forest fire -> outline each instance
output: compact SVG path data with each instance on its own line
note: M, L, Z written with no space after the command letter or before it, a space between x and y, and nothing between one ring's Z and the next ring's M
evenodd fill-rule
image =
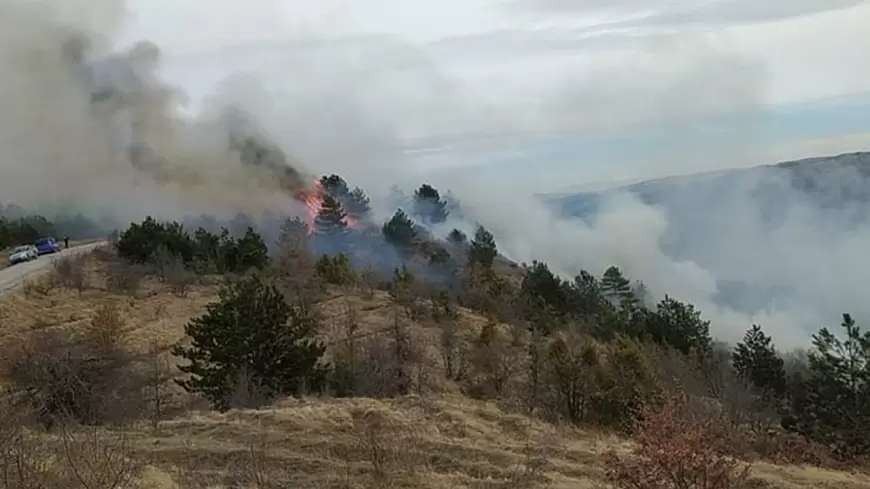
M315 180L311 187L298 190L295 195L295 198L306 206L306 212L305 221L308 228L308 234L312 235L316 233L316 220L323 206L323 200L326 195L326 191L321 181ZM358 220L348 215L344 219L345 224L350 228L354 229L358 229Z
M315 221L322 207L322 203L325 193L325 191L320 181L316 180L312 187L301 189L296 192L295 198L306 206L306 212L305 221L308 228L308 235L315 233Z

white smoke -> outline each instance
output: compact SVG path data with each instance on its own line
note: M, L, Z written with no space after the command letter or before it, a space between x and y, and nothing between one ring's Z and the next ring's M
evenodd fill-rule
M518 261L543 260L568 277L584 269L599 275L609 265L619 265L630 278L642 280L657 298L667 293L695 304L713 321L714 334L732 341L754 322L764 325L784 348L805 343L808 330L833 322L846 310L870 318L870 309L859 298L863 278L870 275L862 248L870 239L867 228L851 228L808 206L788 190L778 190L789 211L779 229L766 229L748 200L758 181L744 182L718 200L716 216L723 220L720 232L692 241L691 258L673 259L662 249L676 222L661 208L648 206L628 195L612 195L592 224L561 218L536 197L536 161L523 160L519 177L497 168L488 174L457 169L499 158L523 158L520 148L552 135L592 134L665 119L676 127L671 151L641 159L649 175L771 162L762 146L763 123L751 122L715 145L695 121L730 112L763 113L767 95L765 66L705 37L664 36L646 45L640 40L587 58L580 71L567 71L571 56L541 58L528 65L549 75L551 83L532 83L533 77L511 78L511 56L476 68L474 77L465 76L440 53L389 36L363 35L339 38L298 34L290 41L253 44L209 54L164 55L150 43L114 50L109 41L116 37L126 11L122 1L59 2L37 3L20 0L0 5L0 130L0 199L17 203L68 206L132 218L149 213L171 218L184 213L254 211L295 206L283 193L263 189L263 180L238 165L238 156L226 149L225 107L242 107L257 123L257 129L316 174L336 172L365 189L381 204L393 183L408 189L425 181L458 194L467 216L493 230L503 251ZM789 285L789 299L750 315L715 305L719 280L741 278L768 286ZM166 80L197 80L202 101L194 116L183 116L179 106L186 100ZM559 174L540 181L541 185L585 183L603 175L583 176L582 153ZM706 215L689 189L675 188L670 200L701 220ZM62 46L75 37L90 40L90 52L76 69ZM152 156L132 166L125 149L131 141L149 147ZM197 19L175 30L195 33ZM94 105L92 91L106 96ZM384 218L393 210L380 205Z

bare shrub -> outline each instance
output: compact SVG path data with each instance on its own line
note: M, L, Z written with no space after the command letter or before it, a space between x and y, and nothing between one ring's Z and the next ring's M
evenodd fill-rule
M528 443L524 449L524 455L522 460L514 466L511 471L507 486L512 489L529 489L545 487L548 481L545 473L548 463L547 450L543 447Z
M472 394L478 397L504 397L511 383L522 370L521 351L520 345L516 344L494 323L488 323L482 330L474 345L471 361L473 369Z
M297 302L316 303L323 295L325 290L323 281L317 275L315 266L317 262L308 250L308 237L295 233L286 233L279 239L278 250L269 270L276 284L288 299L289 303Z
M388 419L384 413L376 410L370 410L363 412L354 413L354 432L356 440L356 446L370 467L372 477L377 484L387 486L403 475L411 478L420 471L425 455L421 450L422 442L418 434L410 424Z
M66 418L71 418L85 424L95 424L108 421L121 422L137 414L133 408L138 397L137 377L131 366L132 358L122 351L109 349L88 343L87 336L60 329L45 329L31 332L6 359L5 369L12 384L21 396L20 401L36 412L40 422L49 427Z
M468 351L465 340L461 335L458 322L454 320L446 320L441 325L440 341L441 343L441 356L445 375L449 380L460 381L465 380L469 372L470 364Z
M553 405L549 406L553 413L573 423L579 423L586 420L598 390L597 380L599 371L600 357L595 344L589 339L573 333L559 334L548 344L545 365L545 381L553 390Z
M190 289L196 283L196 277L195 273L185 267L183 263L178 259L172 262L164 264L162 271L163 280L173 295L182 298L187 297Z
M649 408L644 410L643 418L636 435L637 447L629 454L620 456L611 451L606 457L605 468L607 479L614 487L628 489L736 489L748 487L750 465L728 456L723 441L714 435L714 425L718 420L714 417L708 417L694 411L685 397L674 397L669 399L659 409Z
M108 246L98 246L92 250L91 254L95 261L101 263L105 263L109 261L116 256L112 250L112 248Z
M125 348L128 331L127 326L116 304L109 302L105 302L99 306L94 316L84 329L81 339L86 346L97 352L105 352L110 353L119 351Z
M156 341L152 341L148 351L144 367L144 389L145 401L149 406L148 410L152 428L156 429L163 418L175 405L175 397L170 389L170 381L173 377L173 372L170 366L167 352Z
M17 407L10 404L9 399L4 398L0 407L0 489L41 489L51 486L55 478L49 460L45 455L47 451L44 442L29 433L24 427L26 418Z
M126 489L132 486L143 466L134 459L132 448L124 435L106 433L97 428L88 428L74 433L64 427L62 436L64 472L67 480L80 489Z
M428 367L425 363L423 352L406 327L398 320L388 329L379 334L360 337L353 336L348 340L340 340L333 348L333 369L332 388L337 396L358 396L380 398L400 396L413 392L422 393L429 387Z
M338 325L339 333L339 338L333 348L333 361L332 378L330 383L334 393L340 397L354 395L357 391L357 386L360 376L360 351L358 340L359 327L357 309L351 304L347 302L343 321Z
M360 273L360 285L365 297L370 300L374 298L375 291L378 290L378 287L382 279L380 273L375 269L371 267L365 267Z
M106 285L108 290L112 292L130 295L135 295L140 288L142 280L148 275L148 269L145 265L131 264L123 261L115 257L106 264Z
M80 293L88 287L86 271L86 266L89 259L88 255L80 254L80 255L64 257L58 259L53 262L53 279L55 283L62 287L76 290Z
M25 297L29 298L40 297L40 296L44 297L49 295L51 291L55 289L57 285L54 281L52 277L40 277L33 279L24 281L22 287Z

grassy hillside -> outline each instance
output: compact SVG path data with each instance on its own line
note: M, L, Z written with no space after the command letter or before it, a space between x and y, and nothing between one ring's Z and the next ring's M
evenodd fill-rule
M0 300L0 344L8 353L40 331L65 330L84 332L107 327L122 339L123 348L160 366L164 412L155 414L150 406L138 406L138 418L117 426L87 427L66 424L11 440L0 452L0 463L23 459L31 464L30 482L47 487L134 487L128 476L145 488L339 488L362 487L466 488L600 488L604 482L606 453L628 454L634 443L616 431L531 417L504 399L475 399L466 394L461 382L445 377L443 327L429 318L409 319L388 292L359 285L329 286L317 302L322 322L317 334L328 346L327 357L335 356L353 323L355 338L390 337L398 317L423 354L415 360L413 392L391 398L312 396L282 399L260 409L234 409L221 413L167 381L178 374L172 367L181 361L168 353L168 346L185 339L184 324L217 298L220 277L203 276L188 283L182 292L174 281L146 275L134 286L117 287L118 263L110 251L103 250L58 269ZM753 458L750 487L870 489L867 476L815 467L783 464ZM471 343L492 319L465 307L457 308L456 325L464 342ZM8 434L16 413L4 411L0 434ZM35 461L50 452L56 456L44 465ZM69 280L81 270L83 280ZM13 480L0 488L16 487Z

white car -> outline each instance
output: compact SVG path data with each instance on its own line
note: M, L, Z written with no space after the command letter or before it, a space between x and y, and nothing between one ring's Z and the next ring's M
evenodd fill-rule
M9 262L13 265L19 263L33 260L38 258L39 254L37 248L32 245L26 245L22 246L19 246L13 249L9 257Z

